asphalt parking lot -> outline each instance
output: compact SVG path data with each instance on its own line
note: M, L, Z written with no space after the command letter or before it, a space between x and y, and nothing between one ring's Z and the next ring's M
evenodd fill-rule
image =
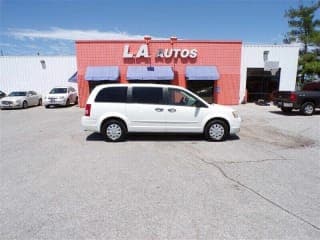
M1 176L0 193L0 239L320 239L320 111L308 118L295 113L284 115L274 106L259 106L252 104L247 104L233 107L239 110L243 120L241 131L237 136L221 143L207 142L199 136L133 135L124 143L107 143L97 134L81 131L80 118L84 111L76 106L64 108L46 109L42 107L36 107L23 110L10 110L0 111L1 158L0 163Z

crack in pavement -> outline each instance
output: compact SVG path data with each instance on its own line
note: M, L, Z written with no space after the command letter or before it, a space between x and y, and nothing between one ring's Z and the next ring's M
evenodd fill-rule
M241 161L214 161L214 163L227 164L234 164L251 163L256 163L272 161L296 161L296 159L289 159L277 158L273 158L271 159L263 159L259 160L245 161L239 162Z
M320 227L319 227L296 214L283 207L277 203L266 197L261 194L253 189L249 187L237 180L227 175L223 169L218 165L217 166L216 162L209 162L204 159L200 157L199 158L203 163L208 164L214 167L219 170L220 173L227 179L232 182L237 184L241 186L247 190L258 196L274 206L280 209L290 215L309 225L315 229L319 231L320 231Z

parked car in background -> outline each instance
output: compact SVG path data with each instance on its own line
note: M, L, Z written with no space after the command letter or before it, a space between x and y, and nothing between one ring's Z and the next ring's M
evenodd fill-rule
M131 132L149 132L172 133L202 133L208 141L223 141L231 134L239 133L240 128L241 119L236 111L229 107L216 104L209 104L198 96L186 89L181 87L171 85L149 84L107 84L97 86L91 93L87 101L85 112L85 116L82 117L82 125L85 130L99 132L104 136L106 140L114 142L124 140L127 134Z
M274 100L274 105L278 106L282 111L286 113L290 112L294 109L299 109L302 114L307 115L312 115L316 108L320 108L320 81L308 83L303 86L301 91L294 91L296 92L288 91L280 91L275 93Z
M51 90L48 95L46 95L44 100L44 104L46 108L52 106L67 106L71 104L78 104L78 94L76 90L72 87L70 86L68 87L56 87Z
M0 99L6 96L6 92L5 94L4 92L0 90Z
M34 91L15 91L13 92L12 92L7 96L1 99L0 104L1 109L18 108L26 108L30 106L42 105L42 96L36 92Z

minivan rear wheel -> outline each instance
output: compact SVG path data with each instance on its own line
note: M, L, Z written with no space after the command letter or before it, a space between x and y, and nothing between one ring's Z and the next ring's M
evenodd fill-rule
M126 130L125 126L121 121L117 120L107 120L103 125L101 129L101 133L105 138L106 141L115 142L123 141L125 139L126 135Z
M228 127L226 123L224 121L220 120L216 119L218 120L213 120L206 125L204 133L205 137L208 141L224 141L228 135Z

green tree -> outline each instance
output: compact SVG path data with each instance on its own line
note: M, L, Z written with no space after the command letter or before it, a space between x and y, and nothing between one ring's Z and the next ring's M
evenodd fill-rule
M319 50L320 44L320 34L319 30L320 24L320 20L315 19L315 13L319 10L320 6L320 1L318 1L310 6L306 6L300 5L297 9L291 8L285 12L285 17L288 18L288 24L291 30L287 34L284 40L285 43L298 42L303 44L303 49L300 53L299 64L300 65L299 70L302 75L302 82L304 81L306 73L308 75L320 74ZM309 50L311 45L313 46L312 51Z
M291 8L285 12L285 16L288 18L288 24L291 29L291 31L287 34L286 39L287 42L294 42L292 41L300 42L304 44L304 49L303 53L308 53L308 46L315 44L315 41L319 39L319 34L320 20L314 18L315 12L319 9L320 5L320 1L319 1L311 6L306 6L300 5L297 9Z

